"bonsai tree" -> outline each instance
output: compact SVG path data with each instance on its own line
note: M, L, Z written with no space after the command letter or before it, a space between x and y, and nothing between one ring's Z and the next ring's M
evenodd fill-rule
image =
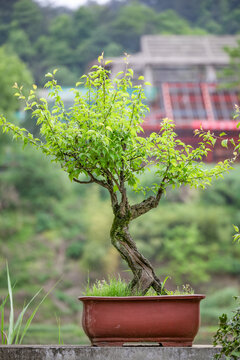
M211 183L212 179L220 176L231 167L232 160L227 160L220 162L212 168L206 168L201 161L212 149L217 139L214 135L201 129L196 131L195 135L199 137L199 145L195 148L185 144L179 139L174 131L175 124L167 118L162 121L159 133L151 133L148 137L144 134L141 125L148 109L143 87L151 84L144 82L143 76L139 76L139 85L132 85L133 70L128 67L127 57L125 58L126 66L125 71L120 73L112 80L110 76L110 71L105 68L109 62L104 60L103 55L98 58L98 65L94 65L88 75L83 75L73 91L75 96L72 108L66 109L60 95L61 89L54 76L57 70L46 75L49 79L45 85L54 101L54 106L50 109L47 100L43 98L38 99L36 93L37 88L35 84L27 97L23 95L22 88L15 84L17 98L25 101L25 110L30 110L40 128L41 139L36 138L25 129L19 127L9 122L1 115L0 122L4 132L11 132L14 139L19 139L23 141L24 145L28 144L35 147L61 165L62 169L68 173L70 180L83 185L95 183L104 188L109 192L114 217L110 233L111 242L128 265L134 275L129 285L132 294L139 293L145 294L151 286L159 294L164 294L165 290L160 280L156 275L151 264L139 251L130 234L129 227L132 221L157 207L167 188L185 185L203 188ZM148 188L141 186L140 176L151 167L154 171L155 181ZM143 192L142 202L131 204L129 200L129 191ZM84 86L87 91L84 96L78 86ZM227 139L223 139L221 144L227 147ZM144 195L149 191L153 193L149 196Z

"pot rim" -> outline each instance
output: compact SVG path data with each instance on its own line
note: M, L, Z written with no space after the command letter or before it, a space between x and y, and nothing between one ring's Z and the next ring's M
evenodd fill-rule
M116 301L120 300L123 301L138 301L145 300L143 301L156 300L182 300L187 299L185 300L196 299L201 299L199 300L206 298L206 295L202 294L188 294L184 295L165 295L145 296L127 296L123 297L113 296L81 296L77 298L82 301L87 300L97 300Z

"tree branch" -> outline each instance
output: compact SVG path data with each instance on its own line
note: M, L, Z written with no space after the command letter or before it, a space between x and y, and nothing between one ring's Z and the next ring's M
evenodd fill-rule
M102 180L100 180L95 177L94 176L89 170L84 169L84 166L83 169L87 172L91 179L91 182L94 182L108 189L109 189L108 184Z
M114 187L112 179L108 176L107 179L108 190L110 195L111 202L114 214L115 213L118 211L119 207L119 205L117 195L115 191L114 193L113 187Z
M74 181L81 184L87 184L95 182L92 180L92 179L88 181L81 181L76 178L73 178Z
M103 170L108 177L112 180L112 183L113 181L119 190L120 190L120 185L113 175L108 169L105 169Z
M160 191L162 192L158 191L158 195L157 197L153 196L151 196L144 200L140 203L134 205L130 207L131 213L131 220L135 219L140 216L146 213L152 209L157 207L162 195L163 191L164 190ZM157 198L158 196L158 200Z
M118 211L119 207L118 199L117 196L116 192L113 191L113 187L109 187L108 190L110 195L112 207L113 208L113 212L116 213Z
M112 108L115 101L118 90L116 90L115 92L115 96L114 94L113 98L111 102L111 106L109 108L108 112L105 117L104 121L106 122L106 121L108 117L111 113Z
M127 210L129 209L129 204L128 202L127 193L125 185L125 166L123 158L121 161L121 167L119 179L120 181L120 187L119 189L121 194L120 213L123 215L125 215ZM127 147L125 143L123 141L122 144L122 148L123 152L125 152Z
M152 209L157 207L161 199L162 195L164 191L164 187L165 181L167 177L168 169L169 171L169 166L167 166L165 173L161 182L159 186L158 192L157 192L156 196L151 196L144 200L140 203L134 205L130 207L131 213L131 218L132 220L146 213Z

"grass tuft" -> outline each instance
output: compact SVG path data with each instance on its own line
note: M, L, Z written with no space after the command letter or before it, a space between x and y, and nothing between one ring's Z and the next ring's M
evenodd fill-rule
M91 287L89 283L88 282L86 289L84 293L84 295L89 296L107 296L118 297L131 296L132 294L126 282L124 281L119 277L117 278L119 279L113 278L109 278L108 281L104 280L99 280L95 282Z
M114 297L137 296L143 296L142 292L138 292L132 293L130 289L128 284L118 276L118 278L110 277L109 276L108 281L104 280L98 280L91 286L88 281L85 292L84 291L83 295L88 296L101 296L105 297L109 296ZM181 289L177 288L176 290L172 291L166 290L168 295L180 295L193 294L194 290L188 285L183 285ZM156 296L158 295L154 289L150 288L144 296Z

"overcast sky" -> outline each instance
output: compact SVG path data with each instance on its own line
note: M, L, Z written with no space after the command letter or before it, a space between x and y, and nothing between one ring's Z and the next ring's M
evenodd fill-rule
M63 6L68 7L72 9L78 8L80 5L84 5L87 1L88 0L34 0L41 4L45 5L50 4L53 6ZM109 1L107 0L96 0L96 2L100 4L103 4Z

